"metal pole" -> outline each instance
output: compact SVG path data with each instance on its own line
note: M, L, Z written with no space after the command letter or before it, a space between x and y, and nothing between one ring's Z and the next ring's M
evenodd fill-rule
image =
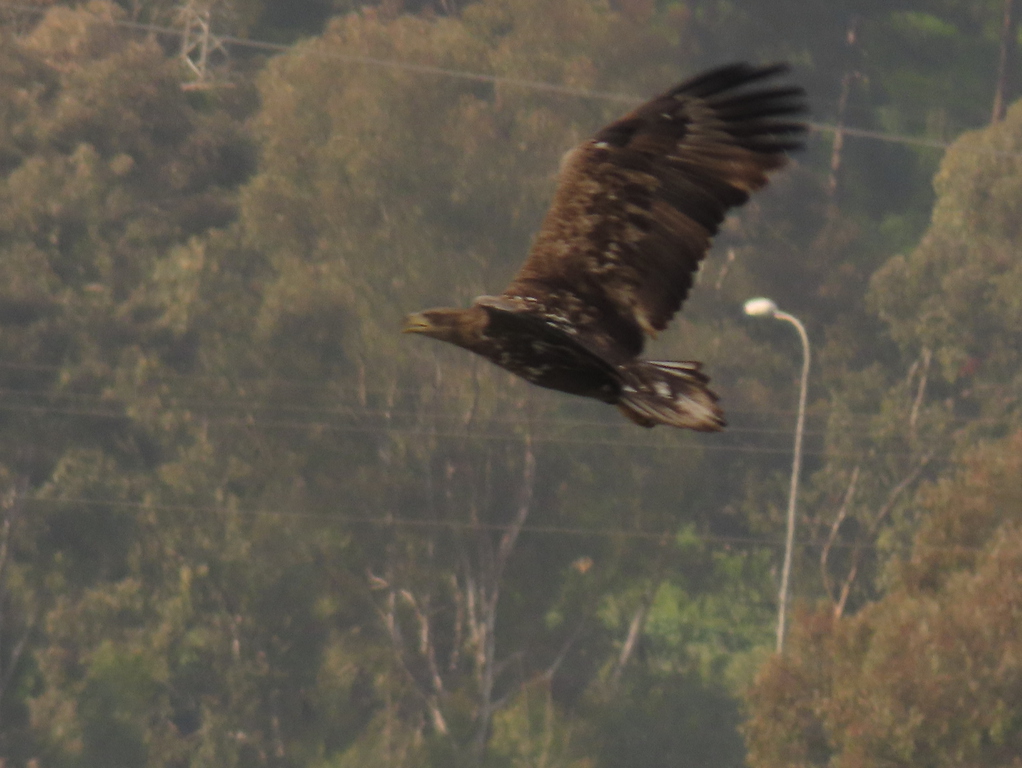
M810 363L810 350L808 336L802 323L792 315L781 311L777 311L772 315L778 319L790 322L798 331L803 346L803 362L799 402L795 435L793 462L790 482L785 551L779 598L779 610L777 630L777 652L782 653L785 634L790 575L793 551L797 496L801 463L802 440Z

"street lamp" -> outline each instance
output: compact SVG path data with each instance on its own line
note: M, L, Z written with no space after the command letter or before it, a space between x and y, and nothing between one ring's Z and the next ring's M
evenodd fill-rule
M795 432L793 461L790 484L785 551L779 598L779 609L777 631L777 652L781 653L783 649L794 535L797 494L800 473L802 440L810 359L809 341L805 328L797 318L780 310L772 300L760 297L748 300L744 305L744 310L747 315L758 317L770 317L791 323L798 331L803 346L803 363L797 420Z

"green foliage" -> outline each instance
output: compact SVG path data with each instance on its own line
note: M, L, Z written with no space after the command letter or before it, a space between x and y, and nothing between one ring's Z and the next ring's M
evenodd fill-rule
M172 3L59 3L47 13L4 27L0 57L0 537L0 753L15 766L630 766L743 764L738 697L771 647L779 534L787 482L797 349L788 329L737 319L742 300L764 292L807 321L815 352L800 536L797 593L832 603L796 626L796 657L768 661L753 691L749 732L756 764L818 764L835 755L944 759L919 746L945 710L960 713L961 728L937 743L962 763L1017 753L1009 609L995 604L994 580L1011 581L1017 560L997 505L1017 504L1007 468L964 490L950 480L919 497L917 482L943 474L958 445L1004 432L1017 418L1020 293L1012 246L1019 236L1019 107L999 126L963 137L944 160L932 226L916 247L931 201L927 180L936 154L850 140L836 196L826 195L827 146L821 143L727 224L676 329L655 344L653 355L705 360L734 428L708 440L621 425L604 407L539 391L457 353L397 334L404 312L498 290L516 269L545 210L561 154L626 105L581 93L652 94L709 60L793 58L826 121L844 72L862 69L850 97L855 124L941 136L986 115L984 59L994 38L990 3L771 3L523 0L417 3L218 3L215 30L280 41L323 31L267 62L238 54L232 89L185 91L173 41L160 45L119 22L173 23ZM841 47L852 10L861 16L861 55ZM1010 671L1003 684L981 671L966 687L954 676L969 666ZM954 681L945 694L926 679L930 667ZM915 685L936 703L906 704ZM839 679L851 686L829 704Z
M974 451L957 475L927 488L917 499L926 516L907 559L899 563L886 596L850 619L835 620L824 611L806 613L799 619L789 655L767 663L750 694L752 716L746 726L752 766L853 766L889 762L940 766L1016 764L1022 744L1019 740L1022 707L1017 626L1022 610L1018 574L1022 564L1022 537L1020 533L1022 432Z
M1022 159L1022 108L1017 104L1002 123L963 136L948 154L935 181L938 197L931 227L914 252L893 259L873 277L871 300L901 346L924 345L933 351L940 375L963 413L997 417L1017 413L1022 382L1018 378L1022 320L1022 270L1015 255L1022 224Z
M910 365L906 380L884 382L878 366L859 379L846 379L845 407L833 409L835 446L847 455L860 454L853 471L836 461L815 476L817 506L829 495L830 519L819 519L817 531L840 545L848 533L837 533L844 520L856 521L858 542L829 550L830 561L822 564L824 584L835 604L804 613L796 623L795 650L765 666L750 695L751 718L747 726L752 765L861 765L887 761L931 765L1013 764L1019 701L1003 687L1013 678L1010 627L1018 610L1009 588L1018 569L1014 511L1018 509L1018 436L973 449L977 441L1003 435L1018 419L1017 354L1021 346L1012 298L1022 287L1009 254L1018 235L1019 107L1003 123L963 136L948 153L935 182L938 198L930 228L916 249L890 259L871 279L869 300ZM934 468L929 459L952 456L970 446L966 469L918 494L910 491L913 478ZM846 619L834 573L851 574L854 568L872 570L872 588L861 581L855 606L884 595ZM885 404L857 448L855 408L866 405L858 396L877 397ZM876 536L877 551L862 556L863 528ZM866 447L891 451L888 457L867 454Z

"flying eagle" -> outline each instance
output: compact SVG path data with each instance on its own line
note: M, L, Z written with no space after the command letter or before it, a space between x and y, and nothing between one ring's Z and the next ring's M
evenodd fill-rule
M521 270L501 296L479 296L470 307L433 309L409 315L404 331L423 334L466 348L534 384L615 404L631 420L647 428L660 424L713 432L725 426L723 415L699 363L639 360L646 337L663 330L687 296L695 273L728 209L745 203L750 193L767 184L767 173L785 165L787 152L801 147L806 125L791 117L805 111L803 89L761 82L787 71L786 65L758 66L735 64L706 72L675 87L610 124L565 156L553 202Z

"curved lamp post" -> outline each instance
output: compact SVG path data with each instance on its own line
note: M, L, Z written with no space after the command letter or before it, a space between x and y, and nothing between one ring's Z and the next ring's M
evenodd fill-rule
M799 333L803 349L803 363L797 420L795 432L793 461L789 494L785 551L779 597L779 609L777 631L777 652L782 653L785 634L786 618L794 535L797 495L800 472L802 440L810 359L809 341L805 328L797 318L780 310L772 300L760 297L748 300L744 305L744 310L747 315L758 317L770 317L791 323Z

